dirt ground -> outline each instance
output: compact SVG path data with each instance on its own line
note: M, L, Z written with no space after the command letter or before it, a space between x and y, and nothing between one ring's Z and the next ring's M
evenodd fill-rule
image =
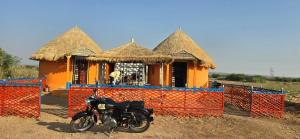
M142 138L152 139L161 138L198 138L273 138L291 138L300 139L300 114L296 113L286 112L284 119L260 118L252 118L242 113L232 111L230 107L226 107L224 117L216 118L212 117L202 118L181 118L169 117L155 116L154 124L152 124L148 131L141 133L129 133L121 131L115 132L110 138L123 138L121 139ZM44 95L42 98L42 108L41 117L39 120L31 119L27 119L16 117L0 117L0 138L35 138L52 139L61 138L65 139L70 138L74 139L79 138L83 139L104 138L108 138L103 132L102 128L95 126L89 131L81 133L72 133L69 127L70 119L66 118L67 107L67 100L49 95Z

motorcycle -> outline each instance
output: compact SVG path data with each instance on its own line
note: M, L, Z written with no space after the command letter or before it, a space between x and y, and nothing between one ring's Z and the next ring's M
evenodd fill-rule
M120 127L124 128L133 133L140 133L145 131L149 128L151 123L154 119L153 118L153 109L146 109L144 106L144 101L126 101L118 103L110 98L106 97L97 97L97 89L94 89L94 94L88 97L85 101L87 106L85 111L79 112L72 117L70 124L73 130L77 132L82 132L88 130L96 124L98 123L102 126L106 127L108 131L109 137L114 130Z

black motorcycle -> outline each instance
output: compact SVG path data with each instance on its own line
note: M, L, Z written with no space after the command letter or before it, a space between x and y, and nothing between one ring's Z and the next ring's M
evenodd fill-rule
M120 128L126 129L130 132L135 133L140 133L145 131L149 128L150 124L153 120L153 109L146 109L144 106L144 101L126 101L118 103L111 99L106 97L97 97L97 89L94 89L94 94L85 100L87 107L85 111L80 112L76 114L72 117L71 126L74 131L80 132L85 131L89 129L98 123L106 128L107 128L109 136L115 129Z

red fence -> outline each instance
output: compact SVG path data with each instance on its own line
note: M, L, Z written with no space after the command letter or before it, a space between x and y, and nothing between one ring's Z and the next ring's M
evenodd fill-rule
M256 94L254 93L253 92L252 97L251 116L255 117L260 116L268 116L280 118L283 116L284 112L284 96L286 95L280 94Z
M225 85L224 88L224 102L241 108L247 111L250 111L251 109L251 93L249 93L249 89L245 86L231 85Z
M224 102L241 108L246 111L252 112L251 113L251 117L266 116L280 118L283 116L284 112L284 99L285 95L281 93L278 93L279 91L263 89L264 88L255 88L255 89L260 91L252 91L253 88L249 87L251 86L247 86L233 85L228 84L224 86Z
M162 115L185 116L201 117L204 116L222 116L224 111L224 92L209 92L197 91L175 90L147 89L145 88L113 88L107 87L105 88L98 88L99 94L101 96L105 96L110 97L114 100L118 102L128 100L141 100L145 101L145 107L150 108L154 108L155 114ZM93 93L93 88L83 87L70 87L68 94L68 116L70 117L74 115L75 113L85 109L85 104L84 100Z
M24 85L20 84L16 85L16 84L12 85L6 84L4 85L0 85L0 116L8 116L13 115L11 116L30 117L36 118L40 117L40 94L41 90L39 85Z

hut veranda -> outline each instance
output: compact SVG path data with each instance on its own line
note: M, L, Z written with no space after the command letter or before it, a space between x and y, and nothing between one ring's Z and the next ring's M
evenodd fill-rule
M216 66L213 61L205 51L201 48L184 32L180 29L174 32L159 44L152 50L145 48L136 42L134 39L115 48L105 51L104 52L97 43L78 27L74 27L56 38L47 43L32 55L30 59L39 61L39 78L45 78L47 87L53 94L64 92L66 88L66 82L70 82L74 84L94 84L96 80L104 84L110 84L110 73L118 71L120 75L117 83L123 85L137 85L141 86L145 85L160 86L185 87L208 87L208 75L209 69L214 69Z

